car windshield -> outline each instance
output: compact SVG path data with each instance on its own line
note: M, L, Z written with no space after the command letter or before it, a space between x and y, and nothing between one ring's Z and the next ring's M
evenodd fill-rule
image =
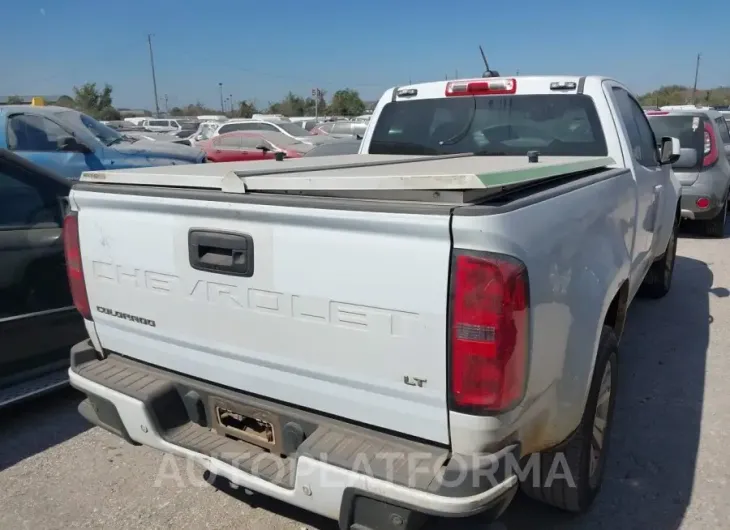
M107 146L124 141L124 136L114 129L103 124L85 114L82 113L78 115L81 122L91 134L95 136L100 141ZM70 114L72 111L66 111Z
M544 156L607 156L607 148L602 128L592 98L583 95L547 94L543 95L527 95L459 97L392 102L385 105L375 127L369 150L370 154L404 154L431 155L474 152L489 155L525 155L528 151L537 150Z
M292 136L299 137L308 136L311 134L305 129L298 124L290 123L283 123L279 122L281 123L276 123L276 126L288 134Z
M185 121L179 121L180 129L185 130L193 131L197 130L199 126L199 122Z

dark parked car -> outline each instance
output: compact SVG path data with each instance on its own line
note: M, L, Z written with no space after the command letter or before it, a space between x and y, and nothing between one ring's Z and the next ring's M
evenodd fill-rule
M62 226L70 182L6 150L0 150L0 407L67 385L68 352L71 346L87 336L82 318L73 306L65 265Z

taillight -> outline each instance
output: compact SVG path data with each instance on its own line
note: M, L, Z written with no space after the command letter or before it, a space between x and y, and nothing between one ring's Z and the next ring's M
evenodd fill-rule
M645 114L650 116L663 115L669 115L669 111L646 111Z
M64 247L67 273L74 305L84 318L88 320L92 320L91 311L85 284L80 249L78 220L78 216L77 212L71 212L64 218L63 231Z
M717 144L712 126L708 122L704 122L704 148L703 152L704 156L703 161L703 167L707 167L713 164L718 160L719 156Z
M505 411L515 406L523 397L526 379L529 324L529 287L526 267L519 260L501 255L457 252L452 263L450 350L451 408L472 414Z
M455 81L447 83L445 94L447 96L462 96L485 95L516 94L516 79L511 78L509 79L484 79L469 81Z

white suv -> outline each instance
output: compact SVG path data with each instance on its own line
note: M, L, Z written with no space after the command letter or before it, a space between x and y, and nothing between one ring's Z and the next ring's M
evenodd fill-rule
M265 131L282 133L305 143L311 143L315 136L298 124L287 121L270 121L247 119L234 119L222 124L215 132L212 136L216 136L235 131Z

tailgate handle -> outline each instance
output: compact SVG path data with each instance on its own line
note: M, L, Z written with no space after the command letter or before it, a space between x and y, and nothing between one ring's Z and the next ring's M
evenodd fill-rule
M191 267L198 270L221 274L248 277L252 277L254 270L254 243L251 235L231 232L196 229L190 229L188 238L189 246L189 259Z

